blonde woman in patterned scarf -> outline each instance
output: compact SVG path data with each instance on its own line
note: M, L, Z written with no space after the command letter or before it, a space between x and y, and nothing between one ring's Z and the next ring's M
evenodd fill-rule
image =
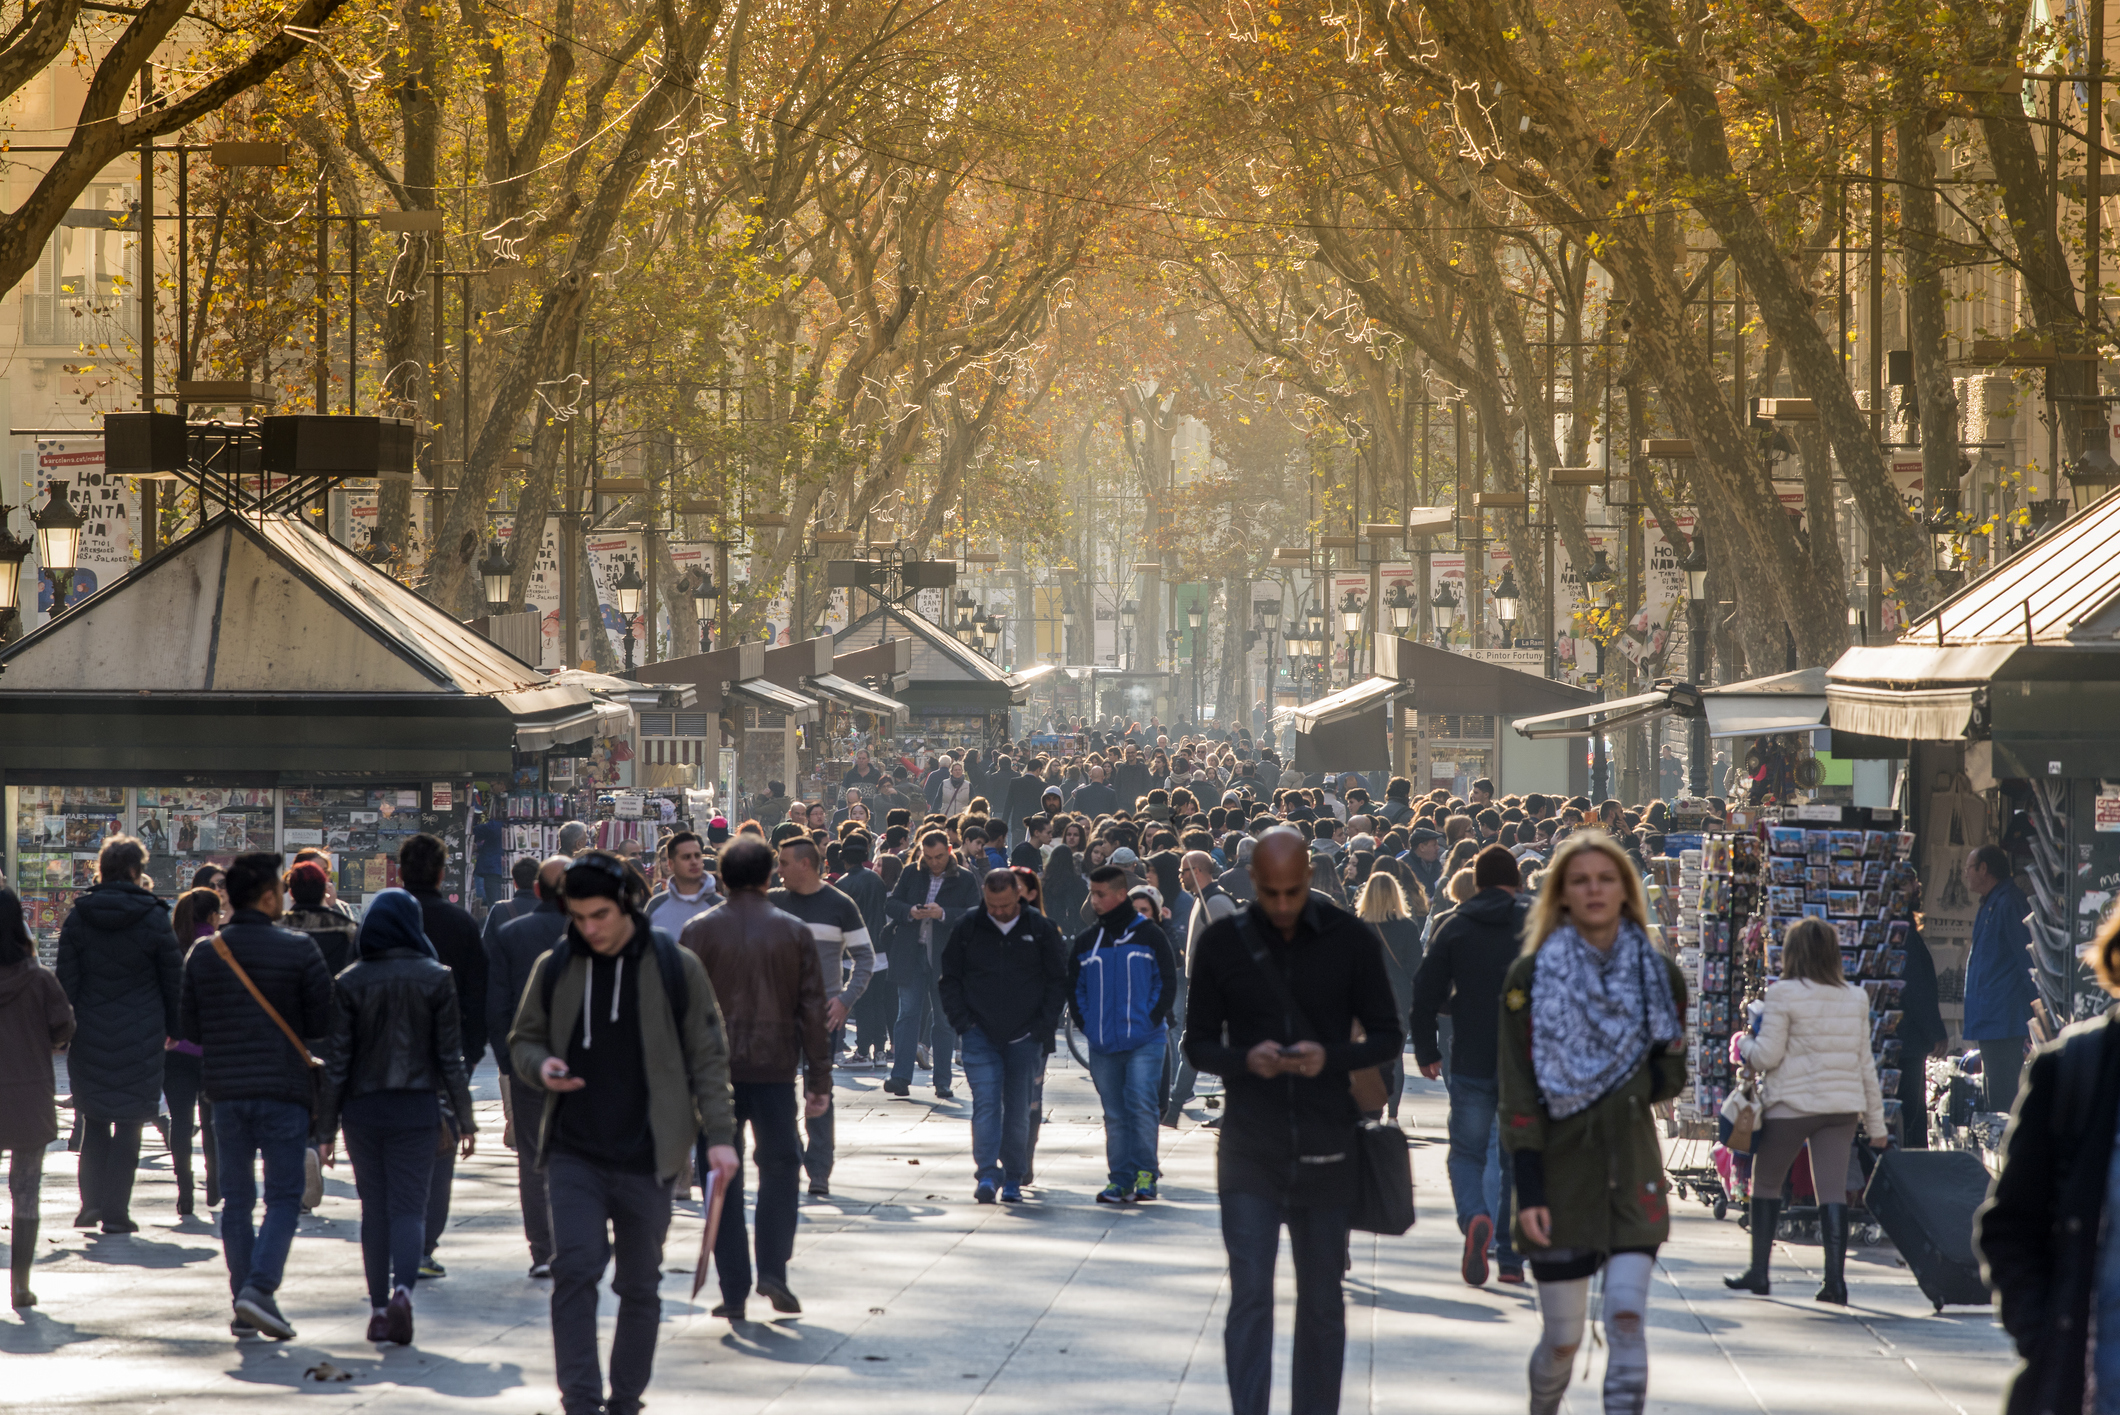
M1678 1093L1683 1083L1684 978L1650 941L1642 884L1617 842L1600 830L1574 832L1555 854L1526 922L1524 951L1506 974L1502 993L1499 1105L1503 1143L1514 1165L1516 1213L1514 1239L1536 1277L1544 1334L1529 1363L1530 1411L1542 1415L1559 1411L1586 1320L1591 1274L1603 1271L1603 1315L1609 1352L1602 1396L1606 1415L1641 1415L1647 1389L1646 1302L1656 1250L1669 1235L1667 1184L1651 1106Z

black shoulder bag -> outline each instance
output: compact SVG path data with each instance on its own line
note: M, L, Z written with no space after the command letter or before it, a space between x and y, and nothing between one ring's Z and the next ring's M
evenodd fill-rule
M1363 1121L1355 1124L1352 1149L1357 1171L1357 1199L1350 1213L1350 1228L1390 1236L1404 1235L1416 1222L1416 1206L1408 1140L1397 1124ZM1271 956L1255 922L1247 916L1240 933L1256 966L1279 996L1291 1022L1300 1024L1307 1040L1319 1040L1315 1028Z

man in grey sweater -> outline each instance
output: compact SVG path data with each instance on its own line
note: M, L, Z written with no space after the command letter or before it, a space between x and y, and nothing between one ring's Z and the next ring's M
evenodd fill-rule
M1213 857L1204 851L1189 851L1180 861L1180 875L1185 891L1194 897L1180 965L1188 981L1199 938L1211 924L1238 912L1238 902L1217 879ZM1176 1129L1185 1104L1194 1097L1197 1072L1179 1046L1183 1033L1187 987L1180 986L1170 1020L1171 1042L1166 1054L1166 1095L1161 1124ZM1254 844L1247 836L1244 844Z
M863 915L851 897L823 879L821 853L812 837L798 835L783 842L777 859L783 887L768 892L773 905L805 923L817 948L827 999L827 1023L839 1048L838 1036L849 1012L866 990L874 971L875 953ZM821 1115L805 1117L804 1165L812 1198L829 1197L829 1179L834 1160L834 1110L828 1105ZM847 960L851 960L851 977L847 973Z

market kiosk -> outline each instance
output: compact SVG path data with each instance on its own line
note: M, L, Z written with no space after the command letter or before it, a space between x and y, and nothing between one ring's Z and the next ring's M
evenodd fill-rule
M204 864L224 867L243 851L321 848L331 853L339 898L355 905L396 881L396 850L406 836L426 830L452 843L448 892L462 897L474 782L507 784L519 757L561 749L598 731L600 703L581 686L556 684L296 518L229 511L216 516L110 585L0 651L0 777L4 790L4 857L41 946L51 944L76 892L93 882L100 843L120 831L144 840L156 893L173 897Z
M1908 757L1907 808L1922 850L1924 934L1932 948L1948 1020L1976 905L1956 873L1968 850L1986 842L2005 846L2030 901L2036 977L2046 1030L2104 1012L2110 1001L2078 959L2120 892L2120 652L2120 493L2071 517L1909 627L1896 644L1849 649L1830 667L1826 691L1835 756Z
M1024 697L1001 668L922 616L889 604L879 604L832 637L835 660L895 639L910 640L911 648L904 686L891 695L907 710L903 730L909 735L938 746L990 749L1009 739L1009 707L1021 705Z

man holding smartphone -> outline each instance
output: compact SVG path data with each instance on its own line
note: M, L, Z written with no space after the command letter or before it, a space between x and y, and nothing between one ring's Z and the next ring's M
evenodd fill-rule
M951 1057L957 1042L936 989L940 952L958 921L980 906L981 890L977 876L957 865L946 833L931 829L920 837L920 866L906 869L884 905L893 933L887 950L898 985L899 1010L892 1033L895 1056L891 1077L883 1085L887 1094L908 1097L924 1012L930 1017L935 1092L938 1099L951 1099Z
M1211 924L1200 934L1187 1003L1184 1051L1196 1069L1225 1078L1226 1108L1219 1132L1218 1175L1222 1232L1230 1263L1231 1297L1225 1329L1225 1358L1234 1415L1266 1415L1270 1396L1275 1264L1281 1227L1288 1228L1297 1283L1291 1408L1309 1415L1338 1410L1345 1346L1345 1318L1340 1284L1356 1187L1356 1111L1348 1073L1396 1058L1404 1045L1396 1001L1378 937L1369 926L1311 892L1307 844L1296 830L1279 826L1263 834L1250 864L1257 900L1242 912ZM1359 1020L1364 1040L1349 1040Z
M593 850L575 858L562 879L568 931L531 969L509 1037L514 1074L535 1078L549 1095L535 1143L546 1177L553 1227L551 1320L564 1415L636 1412L650 1377L661 1312L658 1290L673 1189L698 1136L705 1134L707 1167L727 1185L738 1168L728 1042L714 992L701 961L647 921L638 881L615 855ZM613 1293L619 1298L607 1400L597 1346L598 1283L614 1257Z

